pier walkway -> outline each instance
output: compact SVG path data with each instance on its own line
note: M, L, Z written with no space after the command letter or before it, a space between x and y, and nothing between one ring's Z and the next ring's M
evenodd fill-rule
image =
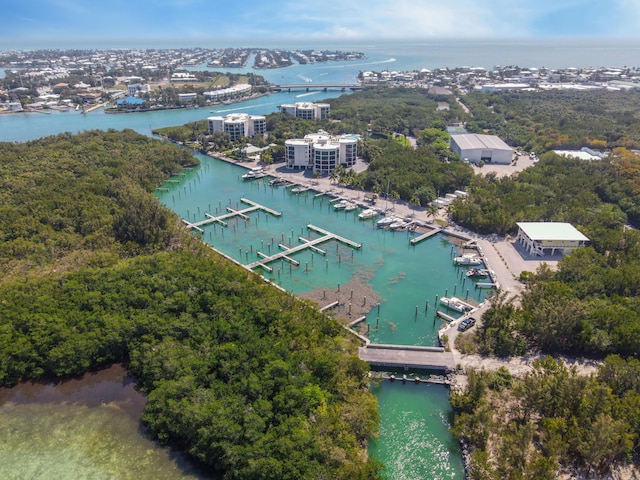
M433 228L427 232L415 237L410 240L410 245L414 245L441 232L444 229L437 227Z
M240 210L235 210L229 207L226 207L229 213L218 216L214 216L205 212L205 216L209 218L198 222L189 222L183 219L183 221L188 228L197 229L201 231L200 227L204 225L216 222L226 226L227 224L224 220L238 216L239 216L247 220L248 218L246 214L256 210L260 210L280 218L281 213L264 206L245 198L241 198L241 202L251 206Z
M411 368L444 370L446 371L453 370L455 367L453 354L439 347L429 347L370 344L365 347L359 347L359 358L373 366L410 369Z
M300 237L301 244L287 249L283 244L278 245L285 250L269 256L261 252L257 252L262 258L245 266L250 269L258 267L266 268L267 264L279 259L283 258L291 262L290 255L306 249L312 249L320 252L325 253L315 246L328 241L334 240L338 241L358 250L362 248L361 244L357 243L333 233L308 223L307 228L324 236L311 240Z

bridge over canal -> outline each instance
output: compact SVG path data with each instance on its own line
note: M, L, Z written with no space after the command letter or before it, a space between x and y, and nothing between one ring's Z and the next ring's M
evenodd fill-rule
M454 370L455 366L453 354L440 347L427 347L394 345L372 344L363 347L359 347L359 358L376 367L381 367L402 368L406 370L413 368L420 369L426 369L450 371Z
M344 91L348 89L351 90L361 90L365 87L360 83L352 84L343 84L321 83L304 83L302 84L275 84L271 86L271 90L278 91L305 90L307 91L312 90L323 90L336 89Z

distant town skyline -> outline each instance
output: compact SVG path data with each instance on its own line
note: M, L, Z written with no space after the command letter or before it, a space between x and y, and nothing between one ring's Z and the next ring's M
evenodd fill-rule
M2 8L3 25L0 31L0 49L32 48L96 48L136 46L278 46L298 43L311 44L468 38L527 39L557 37L640 38L640 0L519 0L335 0L288 0L229 2L214 2L202 0L158 0L94 2L83 0L30 0L9 3Z

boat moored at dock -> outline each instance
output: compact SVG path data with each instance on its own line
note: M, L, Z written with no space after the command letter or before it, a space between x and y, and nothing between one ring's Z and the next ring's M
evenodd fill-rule
M474 253L475 254L464 254L456 257L452 260L458 265L482 265L483 261L481 257Z
M376 217L380 214L377 210L373 209L364 209L357 217L361 220L366 220L371 219Z
M255 168L252 168L246 173L242 175L242 179L245 180L250 180L264 177L266 174L263 168L259 167Z
M471 310L471 306L456 297L442 297L440 300L441 303L449 308L457 311L461 313L465 313L467 311Z
M466 272L466 276L468 277L479 278L483 278L489 276L490 272L486 269L472 268Z
M387 227L398 220L398 218L394 216L385 216L376 222L377 227Z

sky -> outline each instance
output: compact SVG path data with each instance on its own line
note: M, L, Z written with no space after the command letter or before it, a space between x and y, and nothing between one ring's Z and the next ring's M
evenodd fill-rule
M640 0L260 0L225 1L217 0L113 0L101 2L94 0L11 0L1 7L0 49L28 48L194 46L211 47L238 46L276 46L280 44L425 40L433 39L510 38L588 37L589 38L640 38Z

